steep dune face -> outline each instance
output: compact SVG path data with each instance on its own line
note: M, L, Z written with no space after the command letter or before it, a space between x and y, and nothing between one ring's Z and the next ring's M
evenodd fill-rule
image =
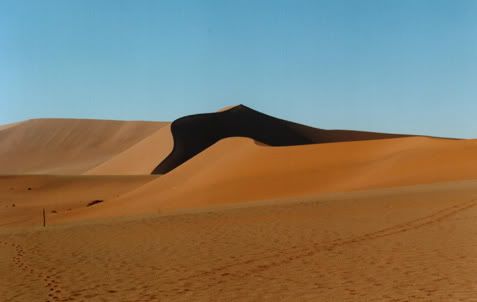
M161 122L148 122L74 119L34 119L0 130L0 174L81 174L107 160L155 132L166 124Z
M171 129L174 140L174 147L172 152L154 169L153 174L163 174L169 172L220 140L229 137L247 137L270 146L289 146L348 141L367 140L403 137L399 135L366 132L333 130L326 130L314 128L279 119L259 112L242 105L240 105L220 111L212 113L192 115L178 119L172 123Z

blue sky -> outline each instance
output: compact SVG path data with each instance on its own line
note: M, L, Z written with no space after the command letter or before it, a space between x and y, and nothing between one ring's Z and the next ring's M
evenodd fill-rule
M348 1L331 0L247 1L199 1L41 0L0 0L0 124L36 117L62 117L159 120L172 120L182 115L214 111L227 105L242 103L269 114L319 127L425 134L460 137L477 137L477 1L404 0Z

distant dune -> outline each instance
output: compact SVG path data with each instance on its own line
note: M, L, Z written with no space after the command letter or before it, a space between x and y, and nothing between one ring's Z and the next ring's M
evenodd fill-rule
M19 123L0 131L0 174L80 174L93 168L142 140L167 124L160 122L148 122L72 119L35 119Z
M86 175L139 175L150 174L153 168L163 161L172 151L173 147L173 141L170 129L170 125L168 124L125 150L113 156L99 165L85 172Z

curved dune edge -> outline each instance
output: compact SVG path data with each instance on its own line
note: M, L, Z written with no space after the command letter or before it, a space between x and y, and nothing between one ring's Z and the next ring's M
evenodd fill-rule
M340 130L327 130L310 127L273 117L254 110L243 105L227 107L217 112L207 113L185 116L174 121L171 125L171 130L173 138L173 150L152 172L152 174L165 174L176 168L219 141L231 137L247 137L253 139L259 143L271 146L289 146L336 142L382 139L405 137L406 135Z
M147 175L167 156L172 152L173 146L173 141L170 128L170 124L168 124L142 140L105 162L84 173L86 175Z
M215 112L222 112L232 109L232 108L240 106L240 104L236 104L238 105L232 105L226 106L222 108L221 108Z
M75 119L32 119L0 131L0 174L81 174L106 161L125 150L166 125L166 123L158 122L126 121Z
M150 213L166 213L180 210L255 202L263 200L311 198L326 193L373 189L463 180L477 179L477 161L475 157L477 150L477 140L451 140L420 137L403 138L285 147L266 147L257 145L249 138L229 138L221 141L171 172L93 209L86 209L59 220L82 219L125 216Z

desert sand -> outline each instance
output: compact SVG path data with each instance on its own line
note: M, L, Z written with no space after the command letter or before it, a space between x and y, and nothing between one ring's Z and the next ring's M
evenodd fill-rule
M0 174L82 174L125 150L168 124L157 122L136 122L80 119L33 119L6 127L0 130Z
M36 119L0 127L0 276L0 301L355 301L474 301L477 294L477 141L367 132L317 129L255 113L243 106L235 106L210 114L194 115L171 122L140 122L62 119ZM42 226L45 208L46 227ZM216 122L227 126L217 129Z

